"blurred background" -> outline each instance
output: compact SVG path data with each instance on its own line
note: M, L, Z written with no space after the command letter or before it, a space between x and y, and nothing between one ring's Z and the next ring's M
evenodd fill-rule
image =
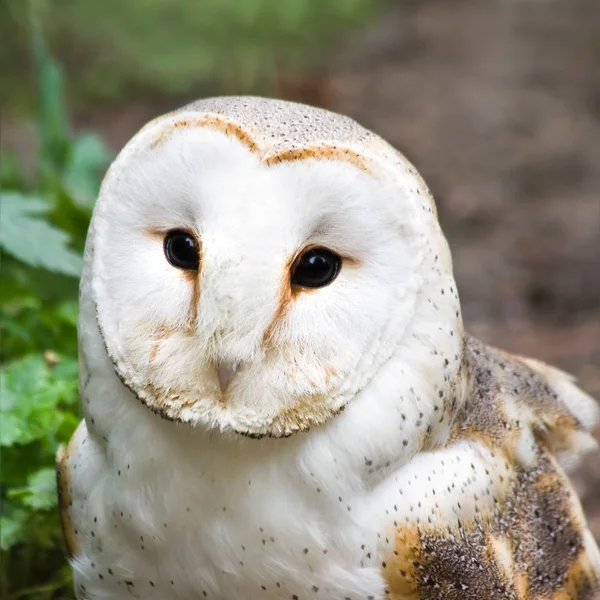
M600 399L600 3L596 0L165 0L0 0L1 208L2 285L0 291L1 360L1 529L0 596L5 600L72 598L59 529L54 489L53 457L59 443L66 441L78 421L76 345L77 283L86 229L102 175L113 156L147 120L197 98L217 94L255 93L297 100L346 113L393 143L418 167L436 196L442 225L451 245L466 327L489 343L553 363L577 376L583 388ZM597 452L574 474L593 532L600 540L600 462Z

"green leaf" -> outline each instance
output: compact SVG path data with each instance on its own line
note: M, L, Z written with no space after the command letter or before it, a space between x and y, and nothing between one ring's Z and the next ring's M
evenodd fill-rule
M31 4L29 25L33 55L39 89L38 98L39 107L38 112L38 133L41 141L39 159L43 166L52 170L59 171L63 168L68 146L69 131L67 123L67 118L62 96L63 92L62 73L58 64L48 52L40 23L40 18L35 5Z
M0 518L0 550L7 550L18 543L26 540L26 532L27 512L20 510L14 512L9 516L2 515Z
M2 223L0 245L10 254L21 261L33 267L41 267L54 272L76 277L80 275L82 264L82 258L68 247L69 238L67 234L38 216L47 210L46 204L38 198L27 196L18 192L4 192L2 196Z
M16 415L3 412L2 417L2 423L0 431L0 446L9 446L18 440L26 437L21 419Z
M71 300L63 302L58 306L54 312L54 314L64 322L69 324L75 328L77 327L78 319L78 302L75 300Z
M14 151L6 150L3 149L3 153L2 160L0 160L0 186L3 188L21 187L23 185L23 181L20 164Z
M8 497L12 499L20 498L23 505L34 510L44 510L56 507L57 496L56 489L56 473L54 468L44 468L34 473L29 477L27 486L23 488L14 488L9 490Z
M2 415L0 426L0 446L11 446L15 444L26 444L38 439L46 438L55 434L63 420L62 412L56 409L61 402L69 404L74 403L77 394L76 361L63 359L65 364L55 374L47 364L41 355L33 354L12 362L0 371L0 408Z
M104 168L110 162L110 155L99 135L91 133L87 133L79 136L73 140L70 149L70 154L64 175L65 185L69 193L77 202L89 207L93 205L99 191L100 180L98 176L99 170Z

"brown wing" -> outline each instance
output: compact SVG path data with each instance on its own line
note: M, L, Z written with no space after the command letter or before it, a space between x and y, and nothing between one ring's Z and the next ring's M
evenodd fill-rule
M558 459L572 464L577 454L595 445L586 428L592 428L598 417L598 408L594 401L578 389L567 375L542 363L511 355L488 347L473 338L467 338L465 345L466 370L470 377L468 399L455 421L449 442L443 450L446 471L455 469L453 483L445 488L433 486L433 495L422 500L430 503L430 518L409 518L395 525L393 549L385 563L383 572L388 584L388 598L396 600L469 600L507 599L520 600L592 600L600 595L600 552L588 529L579 501ZM420 465L419 478L428 475ZM440 518L441 508L447 512Z
M466 367L471 379L469 397L455 428L455 435L460 436L472 430L473 434L486 436L489 443L499 446L513 455L525 429L533 432L537 441L557 456L563 466L569 467L576 463L582 453L594 449L597 445L590 433L600 420L599 404L577 387L570 376L544 363L503 352L485 345L474 338L468 337L465 342Z

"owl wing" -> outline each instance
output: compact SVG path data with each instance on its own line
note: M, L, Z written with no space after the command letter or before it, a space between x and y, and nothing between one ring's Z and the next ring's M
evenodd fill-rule
M396 600L487 600L492 598L522 600L591 600L600 596L600 552L589 530L579 502L563 467L572 467L580 454L596 446L590 432L600 417L597 403L578 389L568 375L543 363L495 350L468 336L465 340L465 369L468 381L467 401L454 420L449 441L443 449L418 454L404 471L402 480L413 483L401 490L403 504L394 523L392 550L387 553L383 571L388 587L388 598Z
M66 447L62 445L58 449L56 457L56 473L58 496L58 505L62 530L68 558L73 558L79 552L80 546L77 528L73 520L73 495L72 472L78 463L78 458L82 447L87 441L88 435L85 421L81 421Z
M581 455L595 448L597 444L590 432L600 423L600 405L576 386L573 377L540 361L510 354L485 345L471 336L465 340L465 365L470 382L468 399L454 429L456 437L472 431L473 435L487 436L489 442L514 454L522 437L523 430L532 432L538 447L543 447L555 456L564 468L568 469L577 464Z

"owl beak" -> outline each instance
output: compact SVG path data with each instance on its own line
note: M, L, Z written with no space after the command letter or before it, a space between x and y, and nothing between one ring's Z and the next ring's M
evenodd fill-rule
M223 362L219 364L217 370L217 374L219 382L220 389L223 394L225 393L239 367L240 363L238 362Z

